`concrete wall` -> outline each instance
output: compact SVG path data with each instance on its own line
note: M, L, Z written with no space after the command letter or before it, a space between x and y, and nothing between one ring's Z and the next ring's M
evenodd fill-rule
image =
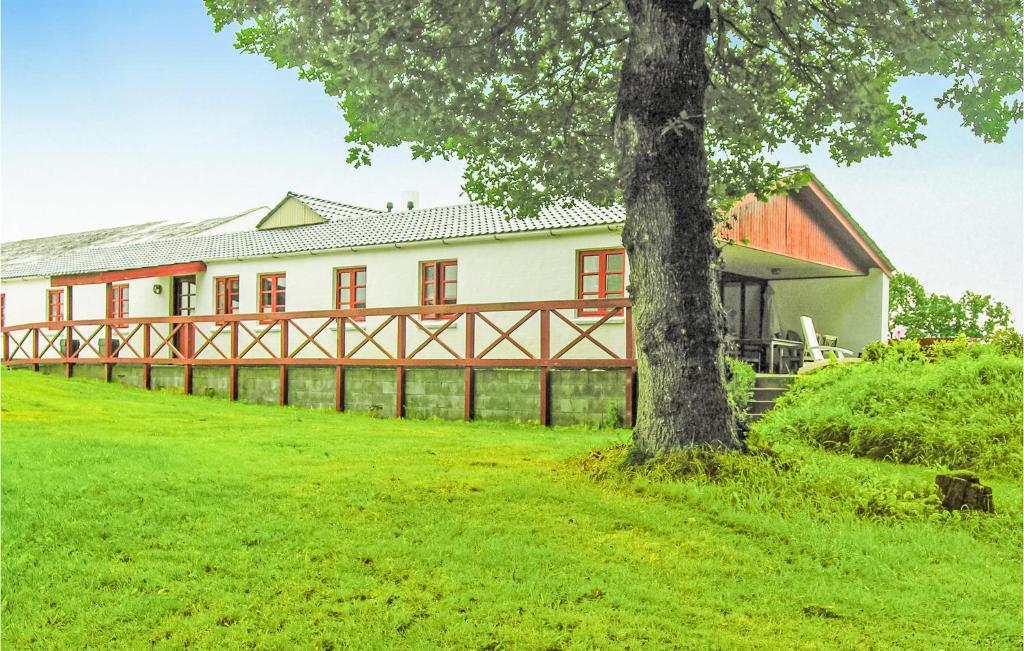
M611 404L621 426L625 412L625 372L620 370L555 369L550 372L549 397L550 423L556 425L603 425ZM540 377L537 369L482 368L473 370L472 418L482 420L535 422L540 420ZM404 412L406 417L419 419L432 418L459 420L465 416L464 370L451 368L410 368L405 371ZM346 411L392 417L396 414L396 369L388 367L348 367L345 373L344 399ZM289 405L318 409L335 409L335 369L328 367L293 367L287 372L287 399ZM238 367L237 386L239 401L278 406L280 398L280 369L276 366ZM225 399L229 397L229 369L225 366L197 366L192 368L192 394ZM176 365L153 365L150 370L151 388L181 391L184 386L184 367ZM136 387L142 387L142 365L119 364L112 367L110 380ZM74 377L104 380L104 366L100 364L76 364L72 368ZM65 373L64 364L41 364L40 372L61 375Z
M818 334L838 335L839 346L858 352L870 342L887 339L889 278L876 269L872 269L867 276L815 279L784 280L770 281L770 285L775 292L774 299L784 331L789 329L802 334L799 317L806 314L812 318Z

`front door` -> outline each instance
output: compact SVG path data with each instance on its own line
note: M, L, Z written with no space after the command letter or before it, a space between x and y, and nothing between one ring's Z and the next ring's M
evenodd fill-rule
M196 296L196 276L182 276L173 278L172 315L177 316L192 316L195 310ZM194 337L192 333L192 328L182 325L175 334L174 345L182 357L191 357L194 344Z

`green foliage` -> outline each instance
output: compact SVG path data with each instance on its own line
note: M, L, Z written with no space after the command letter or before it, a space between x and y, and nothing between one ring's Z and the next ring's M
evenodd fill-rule
M801 441L816 444L826 449L876 459L951 468L964 468L995 476L1021 477L1022 387L1021 358L999 354L995 346L984 344L967 345L964 340L933 347L930 363L921 360L917 353L875 356L875 363L836 365L799 378L771 412L754 426L753 438L777 441Z
M1020 648L1021 638L1021 486L1015 481L992 481L998 513L926 516L914 510L931 488L935 474L927 469L860 460L795 445L749 455L724 455L711 480L691 471L658 474L658 464L596 482L583 477L581 454L611 445L620 434L596 429L387 419L239 403L17 372L2 376L3 591L3 647L20 648L480 648L802 648L815 639L830 648Z
M745 422L749 417L748 406L753 394L753 389L756 382L756 372L752 366L741 361L727 356L726 361L728 369L727 374L728 378L726 386L729 403L740 422Z
M471 199L506 209L510 214L530 216L545 205L582 199L604 205L620 199L612 130L622 64L631 35L626 5L595 0L526 3L491 0L469 3L428 0L405 2L300 2L293 0L205 0L216 29L238 24L237 47L298 71L302 78L319 83L338 100L348 126L349 162L368 165L374 148L409 143L416 158L457 158L466 162L465 191ZM851 0L823 3L722 0L699 5L711 25L706 54L711 80L703 116L682 115L664 124L665 133L703 125L711 181L711 198L720 213L750 191L762 196L806 183L806 175L787 175L771 154L788 142L805 151L824 144L835 161L846 164L890 153L894 145L914 145L922 139L923 114L890 91L898 77L927 74L946 77L950 85L935 103L960 110L964 124L985 140L1002 140L1008 123L1021 117L1020 10L1017 2L992 0L969 3Z
M1024 356L1024 338L1021 333L1008 327L995 330L989 339L990 343L1002 354L1020 357Z
M912 362L917 361L922 362L927 361L927 357L918 342L913 340L891 340L887 343L876 341L869 344L862 351L861 358L866 362L893 361Z
M792 446L776 448L762 442L753 446L749 453L716 450L708 447L672 452L643 464L632 463L630 447L623 445L595 450L574 460L573 470L595 481L640 494L672 495L686 483L716 486L733 504L753 509L763 507L765 494L771 496L771 509L782 514L810 507L822 521L850 518L891 525L912 521L936 523L965 523L968 528L990 535L1010 522L995 525L985 521L986 515L952 512L943 509L932 475L895 476L879 471L880 465L842 461L839 457Z
M995 300L989 295L982 295L967 291L957 300L945 295L928 293L917 279L908 274L897 272L891 278L889 299L890 327L902 326L907 329L906 335L911 338L968 336L978 338L990 338L995 331L1009 327L1012 320L1011 312L1005 304Z
M615 429L622 426L622 420L617 401L613 400L608 400L605 404L605 410L599 426L605 429Z

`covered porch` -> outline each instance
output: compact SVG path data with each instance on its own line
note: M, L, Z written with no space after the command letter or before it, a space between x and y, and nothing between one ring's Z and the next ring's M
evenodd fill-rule
M838 346L858 354L869 342L886 339L888 308L888 276L875 266L865 271L805 260L738 244L729 244L724 247L720 294L726 317L728 350L730 355L750 364L760 373L777 374L793 374L809 359L806 336L800 317L809 316L816 332L815 345Z

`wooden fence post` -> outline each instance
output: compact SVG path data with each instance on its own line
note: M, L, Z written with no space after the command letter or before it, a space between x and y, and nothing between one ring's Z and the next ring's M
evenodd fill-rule
M238 369L236 364L230 364L228 368L228 392L230 401L237 401L238 397L237 377L238 373ZM232 321L230 325L230 356L232 361L237 361L238 355L238 345L239 325L239 321Z
M289 358L289 348L288 333L290 320L286 319L279 319L278 324L280 331L280 349L279 354L284 359ZM281 363L279 371L279 404L283 406L288 404L287 394L288 372L288 366Z
M143 363L143 377L142 381L144 389L148 390L151 389L151 365L148 360L151 358L151 332L152 324L146 322L143 326L143 358L148 361Z
M345 339L346 317L336 317L336 356L339 363L335 368L335 410L342 413L345 409L345 368L342 363L345 356L345 350L346 344Z
M395 417L400 418L404 417L404 408L405 370L404 364L406 356L406 315L399 315L397 327L397 345L396 360L399 364L396 368L396 402Z
M540 388L540 410L539 419L542 426L548 426L550 419L549 396L549 372L550 354L550 309L543 309L539 312L540 320L540 357L545 364L539 370Z
M473 373L473 363L475 360L475 313L469 312L464 314L466 322L466 330L465 351L464 355L467 365L464 370L464 420L468 421L473 419L473 394L474 390L473 383L474 378Z

